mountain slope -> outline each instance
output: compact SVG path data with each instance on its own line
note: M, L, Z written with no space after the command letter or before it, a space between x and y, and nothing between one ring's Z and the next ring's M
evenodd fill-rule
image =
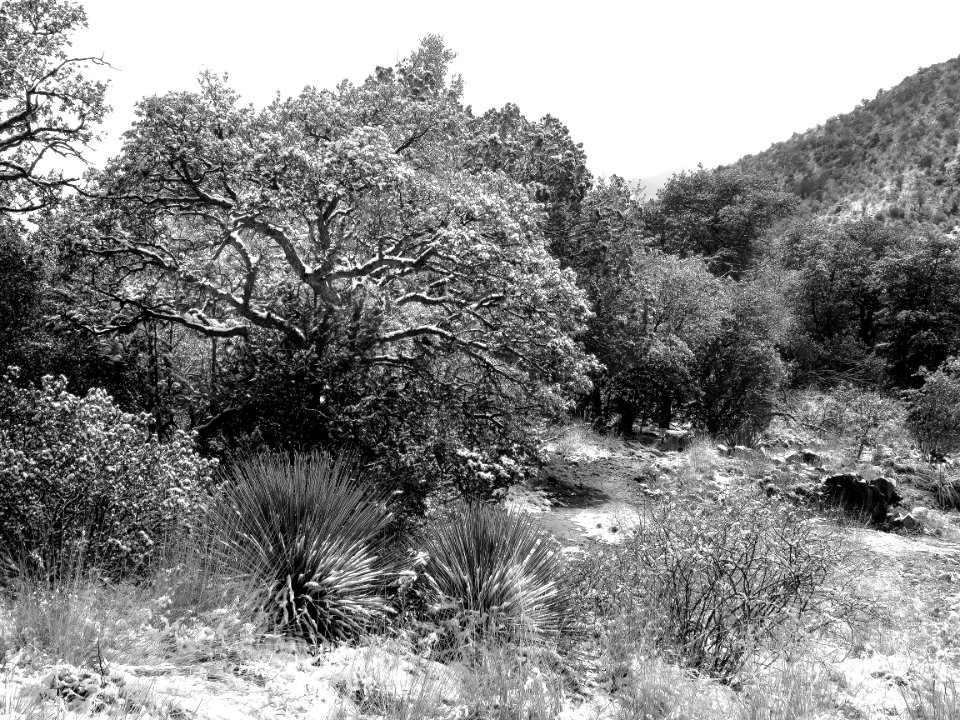
M831 118L825 124L772 146L762 153L744 157L734 165L746 169L767 171L778 177L787 189L802 197L804 215L859 214L911 222L933 222L948 230L960 223L960 163L957 156L960 137L960 58L922 69L890 90L880 92L875 99L863 102L850 113Z

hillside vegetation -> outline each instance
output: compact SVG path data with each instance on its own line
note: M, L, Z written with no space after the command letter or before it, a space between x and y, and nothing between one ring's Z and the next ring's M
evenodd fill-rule
M829 119L823 124L740 160L734 165L746 170L769 172L778 178L788 190L801 197L803 213L810 215L856 214L874 218L933 223L948 230L960 221L960 167L958 163L958 142L960 138L960 57L919 71L891 89L879 92L874 99L865 100L852 111Z

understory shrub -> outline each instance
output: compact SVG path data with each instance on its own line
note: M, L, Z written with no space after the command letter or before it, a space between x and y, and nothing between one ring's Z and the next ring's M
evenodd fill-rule
M542 638L556 635L566 627L571 609L569 594L563 586L564 566L555 539L530 515L496 506L476 503L467 505L447 519L429 530L424 539L423 548L428 555L423 571L429 588L427 592L435 607L446 609L456 618L473 622L476 627L501 632L510 637Z
M159 542L189 528L202 504L216 462L203 459L194 450L192 436L177 430L163 443L149 429L150 416L123 413L103 390L92 389L85 398L67 392L64 378L45 377L39 387L17 387L13 373L0 379L0 552L19 561L26 557L39 566L57 564L61 555L82 553L86 560L108 570L139 571L154 554Z
M583 561L580 568L581 588L599 620L607 623L617 618L618 633L632 633L652 641L670 662L678 663L726 681L734 679L760 650L775 655L786 650L813 617L823 624L833 618L838 597L829 583L839 557L835 540L810 517L793 506L741 498L724 500L714 505L693 506L672 500L651 510L630 538L621 544Z
M390 613L386 590L396 578L395 544L387 531L392 519L384 497L356 473L356 467L349 456L320 453L287 455L263 453L229 465L221 497L210 515L215 537L214 550L220 556L224 568L253 587L258 608L281 629L314 642L339 641L354 638Z
M933 460L960 449L960 358L952 357L934 372L921 371L920 375L924 378L923 386L917 390L907 392L910 405L907 417L907 425L923 451Z

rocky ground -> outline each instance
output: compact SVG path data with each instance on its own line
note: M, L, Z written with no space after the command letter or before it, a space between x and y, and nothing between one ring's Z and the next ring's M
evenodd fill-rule
M511 489L507 503L536 514L572 555L586 551L592 543L617 543L665 493L687 492L705 501L735 485L755 484L769 494L786 494L800 502L830 491L826 479L846 474L855 482L885 488L880 478L892 479L896 495L885 498L882 517L869 506L858 521L840 524L859 589L870 599L875 620L860 635L826 641L808 650L806 660L826 698L811 709L755 716L773 718L955 718L960 701L960 538L957 513L932 509L936 490L918 457L885 457L881 449L866 461L844 462L826 449L772 443L759 450L693 443L680 432L663 436L643 435L627 441L606 439L576 428L546 446L549 462L537 483ZM529 673L519 687L505 677L500 685L460 665L444 665L419 658L409 643L381 640L360 648L342 648L317 655L281 638L253 638L229 647L202 632L191 640L189 660L101 664L96 672L69 666L25 667L13 656L0 671L0 718L60 717L97 711L139 717L235 719L316 718L505 718L502 694L521 693L527 710L516 718L717 718L742 716L734 690L646 659L638 677L650 678L652 693L687 698L656 714L626 706L616 695L616 687L599 676L574 682Z

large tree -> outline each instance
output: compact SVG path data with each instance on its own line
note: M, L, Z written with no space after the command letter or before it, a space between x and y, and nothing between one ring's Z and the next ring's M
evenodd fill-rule
M42 208L56 199L64 187L75 184L77 177L62 168L73 163L74 171L83 167L83 154L106 110L104 103L105 84L84 75L94 64L103 64L100 58L74 56L69 51L71 33L86 25L86 15L80 6L57 0L7 0L0 10L0 214L28 212Z
M581 204L591 187L592 179L586 165L586 156L581 144L574 142L567 127L555 117L548 115L535 122L524 117L517 105L509 103L501 109L492 109L472 121L470 131L472 136L469 153L477 167L502 171L531 190L534 199L545 208L544 231L552 252L565 267L576 263L576 248L570 245L579 216Z
M204 74L199 90L144 99L121 152L95 181L96 199L80 199L52 232L71 238L73 250L85 261L69 290L75 302L74 320L101 334L123 333L151 321L177 326L207 339L224 367L235 365L239 356L283 358L325 370L306 373L317 381L310 416L333 415L330 369L337 366L342 377L360 370L365 382L407 397L423 392L443 399L450 427L484 427L495 435L522 422L528 411L561 405L565 386L583 383L587 359L573 339L589 313L571 271L562 270L548 251L542 230L543 210L525 186L501 171L478 166L469 150L472 139L470 117L460 103L460 80L446 78L451 55L436 38L427 38L419 50L392 69L380 68L360 86L345 82L331 92L312 88L262 109L244 106L222 78Z
M27 221L55 205L68 188L74 187L85 162L83 157L106 110L104 103L105 84L91 77L102 60L70 53L71 35L87 24L83 9L72 3L59 0L7 0L0 8L0 372L7 365L22 365L24 377L38 378L40 374L68 372L73 379L95 365L95 358L90 358L90 347L80 335L55 336L44 329L43 317L49 310L48 278L52 269L43 248L30 240Z

